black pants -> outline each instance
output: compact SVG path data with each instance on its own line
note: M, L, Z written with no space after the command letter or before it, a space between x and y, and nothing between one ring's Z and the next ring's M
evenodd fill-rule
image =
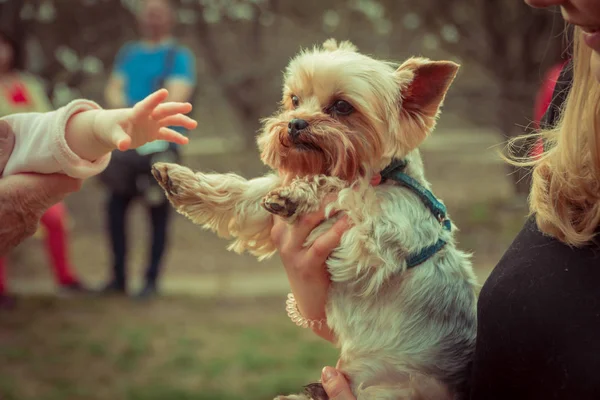
M126 223L126 216L128 208L134 198L132 197L112 193L109 198L107 206L108 210L108 226L113 254L113 277L116 285L125 289L127 280L126 277L126 262L127 246ZM149 264L146 273L146 285L156 287L157 280L159 275L162 258L167 244L167 228L170 211L170 205L168 201L165 201L160 204L149 209L152 225L152 239L151 243Z

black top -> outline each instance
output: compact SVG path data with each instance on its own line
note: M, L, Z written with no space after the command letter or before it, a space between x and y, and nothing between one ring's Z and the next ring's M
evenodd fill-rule
M600 245L591 245L585 248L574 249L539 232L533 217L525 225L483 286L478 302L478 333L471 380L471 400L570 399L579 400L600 399ZM554 114L546 122L551 125L555 123L560 105L566 95L564 81L558 83L550 113Z
M581 249L574 249L540 233L532 217L524 227L483 286L478 302L478 332L471 384L471 400L568 399L580 400L600 399L600 245Z

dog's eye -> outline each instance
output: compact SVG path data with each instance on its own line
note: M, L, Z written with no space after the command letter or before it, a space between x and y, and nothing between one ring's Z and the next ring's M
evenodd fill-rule
M296 108L299 106L299 99L296 95L292 95L291 98L293 107Z
M347 115L351 114L354 110L353 106L349 103L343 100L339 100L334 103L334 104L331 109L331 110L337 114L342 115Z

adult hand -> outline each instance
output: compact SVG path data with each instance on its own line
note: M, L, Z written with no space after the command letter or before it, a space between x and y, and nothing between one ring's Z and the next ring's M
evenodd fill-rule
M406 375L405 379L398 378L398 390L403 392L404 396L400 395L400 391L395 393L404 399L411 392L410 398L427 399L450 399L452 395L448 388L444 384L432 377L420 374L415 374L410 377ZM321 383L330 400L357 400L351 391L350 386L344 374L337 369L330 367L326 367L322 369ZM407 383L410 378L410 384ZM337 368L339 368L339 360Z
M81 181L64 175L55 174L51 175L22 174L0 178L0 257L4 256L7 252L24 240L34 234L37 228L40 218L48 208L59 202L68 194L79 190L81 186Z
M325 367L322 372L321 382L330 400L356 400L356 398L351 391L348 383L343 374L331 367Z
M325 309L330 281L326 265L326 261L332 251L339 245L341 237L348 227L347 219L343 217L334 224L330 230L323 234L310 247L304 247L307 238L313 229L325 219L324 206L335 199L329 196L325 201L321 210L304 216L291 225L276 217L271 236L277 247L299 310L303 317L312 320L320 320L326 318ZM336 339L326 324L320 328L316 326L312 329L316 334L332 342Z

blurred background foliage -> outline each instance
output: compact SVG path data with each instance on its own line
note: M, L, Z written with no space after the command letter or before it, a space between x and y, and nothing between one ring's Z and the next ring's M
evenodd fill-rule
M235 133L251 137L259 118L272 112L279 95L281 70L299 49L320 43L329 37L352 40L363 52L383 58L400 61L412 55L423 55L434 59L449 58L463 64L463 69L450 95L447 107L461 118L480 124L496 125L509 137L516 132L515 123L524 124L530 116L531 102L544 70L558 60L566 44L560 33L565 29L561 17L550 12L533 10L520 1L486 0L445 1L441 0L305 0L301 2L280 0L179 0L177 36L194 51L198 58L198 71L202 97L218 97L215 107L226 106L244 127ZM136 25L132 12L136 0L0 0L1 25L20 30L30 52L30 69L47 79L51 93L58 105L74 97L83 96L101 100L102 86L118 48L125 42L136 38Z

